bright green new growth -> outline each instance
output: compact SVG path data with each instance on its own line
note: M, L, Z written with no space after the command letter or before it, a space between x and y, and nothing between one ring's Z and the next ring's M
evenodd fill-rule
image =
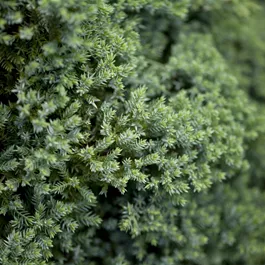
M236 1L184 0L66 0L16 0L5 0L0 3L0 238L0 265L84 265L136 265L208 265L260 265L265 263L264 168L264 104L263 71L265 65L261 57L265 55L262 36L255 27L264 13L263 5L253 0Z

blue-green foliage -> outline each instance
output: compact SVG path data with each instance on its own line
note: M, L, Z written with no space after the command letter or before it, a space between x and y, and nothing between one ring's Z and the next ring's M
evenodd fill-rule
M39 0L5 0L0 3L0 205L0 264L7 265L106 265L174 265L178 264L215 265L262 265L265 261L265 238L264 147L264 103L263 72L265 65L261 58L264 54L263 39L256 28L265 12L261 3L250 0L239 1L181 0Z

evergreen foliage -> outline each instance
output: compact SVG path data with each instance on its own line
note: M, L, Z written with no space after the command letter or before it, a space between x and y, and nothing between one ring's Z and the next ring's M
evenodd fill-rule
M264 161L265 119L264 60L265 52L263 23L265 11L263 2L251 0L88 0L2 0L0 4L0 256L0 264L7 265L136 265L208 265L263 265L265 261L265 208Z

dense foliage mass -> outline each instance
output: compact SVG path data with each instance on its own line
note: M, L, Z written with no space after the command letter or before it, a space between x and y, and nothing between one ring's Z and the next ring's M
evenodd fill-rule
M0 5L0 247L0 265L185 265L263 265L265 261L265 187L264 183L265 157L265 80L264 9L262 1L245 0L49 0L1 0Z

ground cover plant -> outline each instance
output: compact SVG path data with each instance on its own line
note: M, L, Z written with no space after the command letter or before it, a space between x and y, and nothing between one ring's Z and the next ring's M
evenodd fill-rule
M265 56L264 1L243 0L1 0L0 5L0 242L0 264L9 265L222 265L263 265L265 261L265 187L264 183L265 157L264 145L265 137Z

